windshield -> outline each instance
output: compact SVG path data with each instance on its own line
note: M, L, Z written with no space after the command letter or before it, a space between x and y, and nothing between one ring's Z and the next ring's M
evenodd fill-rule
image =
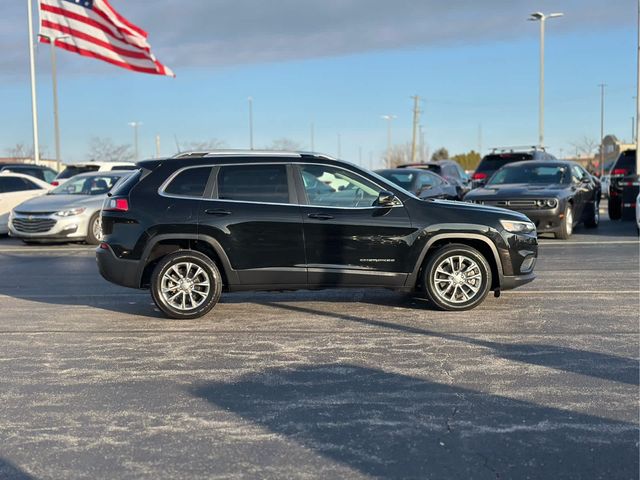
M102 195L108 193L113 187L122 177L122 175L113 175L103 174L105 175L85 176L71 179L65 183L49 192L49 195Z
M519 166L505 167L498 171L490 180L487 185L516 184L569 184L571 180L571 176L568 167L563 166L521 165Z
M636 159L635 150L628 150L621 153L614 165L613 169L624 169L631 173L635 173L636 167Z
M59 179L63 179L70 178L79 174L91 172L99 170L99 165L83 165L81 166L68 166L56 177Z
M532 160L533 156L527 153L510 153L506 154L491 154L484 157L477 168L476 172L488 172L495 171L508 164L521 161Z

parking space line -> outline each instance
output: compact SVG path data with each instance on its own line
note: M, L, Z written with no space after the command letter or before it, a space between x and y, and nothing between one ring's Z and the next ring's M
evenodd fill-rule
M614 241L540 241L538 245L551 246L581 245L617 245L630 244L640 245L640 240L616 240Z
M53 252L57 253L66 252L91 252L95 250L95 248L43 248L36 248L27 247L23 248L6 248L4 249L0 248L0 254L7 253L19 253L23 254L36 253L48 253Z
M615 295L625 295L634 294L638 295L640 293L636 290L511 290L505 293L509 295L514 294L530 294L534 293L539 294L561 294L584 295L598 294Z

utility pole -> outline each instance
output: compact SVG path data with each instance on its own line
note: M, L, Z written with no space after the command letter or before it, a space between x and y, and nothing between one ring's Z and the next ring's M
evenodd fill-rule
M421 123L419 126L419 153L420 151L419 158L419 159L422 164L425 160L425 152L424 148L425 142L423 126Z
M563 16L563 13L554 13L547 15L540 12L536 12L531 14L528 20L540 22L540 63L539 98L539 147L544 147L544 118L545 74L545 25L547 19L556 18Z
M632 135L631 138L631 142L635 144L636 143L635 134L635 116L632 116L631 119L631 131Z
M252 97L248 97L249 113L249 142L250 150L254 150L253 125L253 99Z
M130 122L128 125L132 127L134 132L134 155L135 161L139 161L139 148L138 135L138 131L139 127L143 124L140 122Z
M32 103L32 116L33 138L34 161L37 166L40 162L39 140L38 125L37 102L36 92L34 48L33 39L33 25L32 0L28 0L27 4L28 12L28 24L29 48L30 70L31 95Z
M604 137L604 124L605 102L605 89L607 85L603 83L604 84L599 84L601 91L601 111L600 134L601 141L600 146L600 179L604 174L604 143L603 145Z
M413 117L413 130L412 139L411 160L412 164L416 162L416 158L418 126L420 121L420 116L421 112L419 106L420 98L417 94L416 96L410 97L414 100Z

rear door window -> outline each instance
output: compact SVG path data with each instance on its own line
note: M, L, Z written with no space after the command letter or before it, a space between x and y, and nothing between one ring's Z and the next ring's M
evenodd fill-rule
M11 176L0 177L0 193L7 193L40 189L37 184L28 180L24 178Z
M199 167L197 168L188 168L179 173L169 184L165 189L165 193L185 197L199 198L203 197L212 169L211 167Z
M219 199L226 200L266 203L290 203L286 165L265 164L267 165L236 165L220 167L217 179L217 190Z

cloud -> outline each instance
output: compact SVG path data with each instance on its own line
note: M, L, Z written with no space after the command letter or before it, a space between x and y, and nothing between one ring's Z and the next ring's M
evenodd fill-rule
M617 0L613 2L598 0L279 0L142 0L134 1L112 0L112 5L124 15L147 30L154 50L159 59L174 69L187 66L210 67L315 58L410 47L459 45L507 39L536 34L536 29L528 28L525 19L533 11L563 11L566 15L558 26L563 32L576 31L592 32L597 29L634 24L637 6L634 0ZM3 7L3 16L0 20L0 73L9 74L26 71L26 9L23 2L13 2ZM69 62L83 61L82 68L86 70L86 59L75 59Z

